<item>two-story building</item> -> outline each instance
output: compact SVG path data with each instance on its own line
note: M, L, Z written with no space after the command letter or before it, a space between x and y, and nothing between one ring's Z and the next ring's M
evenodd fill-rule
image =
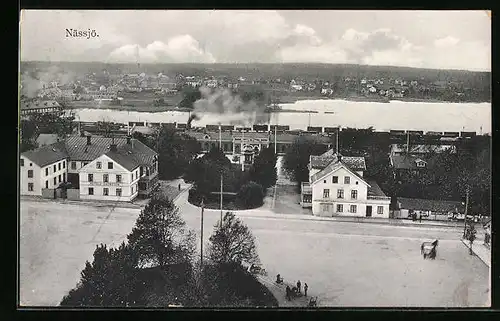
M42 189L54 189L67 180L67 160L68 156L64 149L64 144L61 142L50 145L43 146L34 150L22 153L20 159L20 194L25 195L42 196Z
M343 156L330 150L319 156L311 156L309 166L309 181L302 183L301 203L302 207L311 207L313 215L324 216L348 216L389 218L389 212L390 198L386 196L375 181L364 177L364 173L366 166L364 157L355 157Z

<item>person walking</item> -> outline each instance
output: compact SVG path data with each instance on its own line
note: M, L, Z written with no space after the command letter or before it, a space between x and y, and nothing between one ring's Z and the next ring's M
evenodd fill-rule
M296 286L297 284L297 289L298 293L301 293L301 284L300 280L298 280Z
M304 283L304 292L306 298L307 296L308 287L307 283Z

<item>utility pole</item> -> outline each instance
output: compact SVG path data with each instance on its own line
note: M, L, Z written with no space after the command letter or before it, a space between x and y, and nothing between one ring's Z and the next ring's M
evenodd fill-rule
M409 132L407 132L407 154L409 154L409 149L410 139Z
M466 229L467 217L468 209L469 193L469 189L467 186L466 191L466 199L465 210L464 225L463 238L467 237L466 236Z
M337 132L336 139L337 137L336 146L336 152L338 156L339 150L339 137L340 131L340 127L339 125Z
M242 166L242 173L244 170L244 132L246 131L242 130L242 136L240 152L241 152L240 158ZM243 157L243 158L241 157L242 155Z
M220 225L222 228L223 210L223 172L221 167L220 180ZM219 123L219 146L221 149L222 150L221 131L221 126ZM224 151L223 154L224 156Z
M276 156L277 154L277 125L275 125L274 138L274 152Z
M201 205L201 242L200 246L201 250L200 259L200 269L202 272L203 264L203 229L204 207L204 198L202 198Z

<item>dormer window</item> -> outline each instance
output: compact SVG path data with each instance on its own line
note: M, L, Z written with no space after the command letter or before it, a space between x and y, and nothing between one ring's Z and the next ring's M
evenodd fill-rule
M426 162L422 160L418 159L417 161L416 159L416 166L420 168L426 167Z

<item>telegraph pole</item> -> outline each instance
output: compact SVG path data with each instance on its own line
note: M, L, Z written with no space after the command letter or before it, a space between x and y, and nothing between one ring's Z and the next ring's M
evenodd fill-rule
M466 227L467 217L468 209L469 193L469 189L467 186L466 191L466 199L465 210L464 225L463 238L467 237L466 236Z
M202 270L203 266L203 229L204 207L204 198L202 198L201 205L201 242L200 246L201 250L200 259L200 268L202 272L203 268Z
M221 167L220 180L220 225L222 228L223 210L223 174L222 169ZM219 123L219 146L222 151L221 131L221 126ZM224 156L224 152L222 150L223 154Z

